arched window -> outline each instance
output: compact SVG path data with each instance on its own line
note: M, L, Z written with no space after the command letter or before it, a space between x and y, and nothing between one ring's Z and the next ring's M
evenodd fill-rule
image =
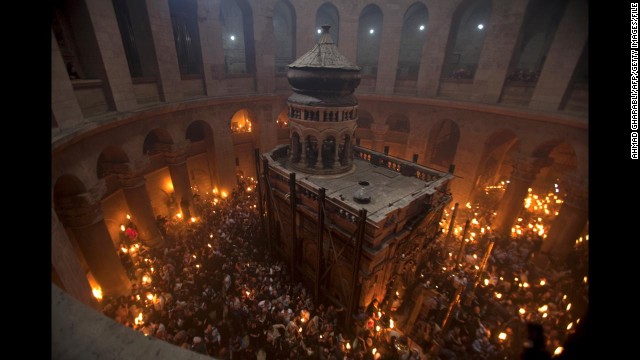
M255 66L253 38L253 23L251 9L249 5L245 1L223 0L220 6L220 17L223 28L223 45L225 64L225 70L226 74L232 74L255 73Z
M233 116L230 123L230 128L233 133L248 133L252 132L252 124L250 115L249 111L243 109L236 112Z
M507 77L507 81L514 81L535 83L537 81L556 31L565 9L568 1L564 0L531 0L528 5L523 24L513 56Z
M275 40L275 51L276 73L286 73L288 70L288 65L295 60L295 41L296 21L295 12L289 1L280 0L275 4L273 19L273 28Z
M193 0L169 0L169 4L174 37L179 66L181 75L201 75L201 61L200 43L197 19L197 3Z
M383 16L382 12L378 6L371 4L364 8L360 16L358 28L357 61L357 65L361 67L363 75L377 75L378 62L383 20Z
M339 15L338 11L335 6L329 3L324 3L318 10L316 14L316 28L315 41L317 42L322 32L322 25L329 25L331 26L330 30L331 36L336 46L338 46L339 34Z
M471 1L467 0L459 6L454 15L452 27L456 30L451 32L451 36L449 41L447 54L443 68L443 78L458 79L473 79L478 63L483 45L491 14L491 0Z
M420 3L415 3L407 10L404 16L401 36L397 70L397 77L405 79L417 79L421 60L423 45L426 38L428 23L428 13L426 7Z

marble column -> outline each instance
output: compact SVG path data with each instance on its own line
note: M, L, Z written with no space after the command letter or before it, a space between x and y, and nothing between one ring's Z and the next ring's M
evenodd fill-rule
M177 144L171 144L164 152L165 161L167 162L176 198L180 204L183 219L189 219L192 215L191 207L193 194L192 195L187 163L187 153L190 145L190 141L184 141Z
M548 166L551 159L547 158L532 158L521 154L516 156L510 180L504 195L501 200L493 226L494 230L504 236L511 236L511 228L523 207L523 202L540 169L545 166Z
M572 250L575 243L588 221L588 192L586 184L582 181L577 179L573 179L567 184L568 191L558 215L551 227L547 237L544 241L541 250L542 254L547 255L560 261L564 260Z
M131 287L131 283L118 255L104 220L100 200L103 191L94 189L79 195L62 197L56 200L56 211L62 223L73 232L93 276L101 288L105 296L116 296L129 294Z

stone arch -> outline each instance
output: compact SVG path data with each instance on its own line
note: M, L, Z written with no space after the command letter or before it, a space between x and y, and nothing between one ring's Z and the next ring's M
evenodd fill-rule
M103 150L98 157L96 169L98 179L101 179L108 175L118 171L117 167L125 164L129 162L129 158L125 152L120 146L110 145Z
M152 130L147 134L143 143L143 155L154 155L160 153L163 145L169 145L174 143L174 142L169 132L165 129L157 128Z
M428 25L428 11L426 6L418 1L409 6L404 15L400 41L398 61L396 70L398 78L405 79L416 80L419 72L423 46L425 42Z
M330 25L331 27L330 33L333 40L337 47L339 43L339 24L340 22L338 9L333 4L329 2L324 2L318 9L316 13L316 25L315 42L317 42L322 32L321 27L324 25Z
M537 82L539 74L542 69L543 65L568 1L546 0L531 0L528 4L516 47L513 52L508 74L506 80L533 83Z
M255 53L252 9L247 0L222 0L220 4L220 19L222 27L223 46L226 74L242 74L246 73L255 74Z
M519 138L510 130L506 129L502 129L492 133L486 140L484 145L482 155L478 167L476 177L473 185L480 190L486 186L493 185L500 180L501 175L510 173L510 165L506 161L509 152L513 151L518 146ZM504 169L508 167L509 169Z
M358 23L356 64L362 68L361 75L377 75L380 46L383 27L383 14L380 8L374 4L369 4L361 11Z
M458 125L456 122L449 119L444 119L437 122L432 128L429 137L427 153L425 158L427 159L427 164L431 166L435 165L446 170L454 162L458 144L460 137L460 130Z
M568 175L576 173L578 165L576 153L572 145L564 139L552 139L544 142L540 144L532 151L531 156L537 158L548 158L554 161L550 165L541 169L533 186L538 188L545 189L551 188L556 181L562 182Z
M296 35L296 13L294 8L288 0L280 0L274 5L273 20L273 26L275 46L275 59L276 73L286 73L288 70L288 64L292 63L295 59L296 49L295 43Z
M477 67L484 41L485 35L489 27L489 22L491 18L492 8L491 0L465 0L458 7L454 13L452 23L452 29L448 41L446 54L442 72L442 78L465 79L473 79Z
M215 170L215 148L213 131L209 123L202 120L195 120L189 124L185 132L185 138L191 142L191 152L193 156L187 160L187 165L193 190L196 194L203 189L206 192L212 189L216 183L218 183Z

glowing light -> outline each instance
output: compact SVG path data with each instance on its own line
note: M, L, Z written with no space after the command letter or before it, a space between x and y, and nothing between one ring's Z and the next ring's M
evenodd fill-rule
M419 28L420 31L424 31L425 27L424 25L420 25Z
M212 192L214 195L217 194L218 194L218 188L214 188L213 187Z
M372 354L375 355L377 351L377 348L373 348L372 350Z
M150 293L148 293L146 297L147 297L147 299L151 301L152 299L153 301L154 295Z
M196 264L195 267L198 268L201 266L198 264Z
M375 328L378 333L381 329L382 328L378 325L376 325L376 328Z
M549 313L543 313L542 317L545 318L547 318L548 314Z
M212 248L212 245L208 243L207 246L210 248Z
M222 191L221 193L221 197L223 198L227 198L228 195L226 191Z
M529 287L529 284L526 282L525 282L521 285L525 288Z
M566 293L564 296L563 294L563 299L564 301L567 297Z
M138 316L134 319L135 325L139 325L143 324L143 316L141 311Z
M195 217L191 217L190 219L192 223L196 222L196 218Z
M395 325L394 326L394 322L391 318L390 321L390 325L389 325L391 329L393 329Z
M124 247L121 247L121 251L124 253L127 253L128 251L128 249Z
M540 286L544 286L546 283L546 282L543 278L540 282Z
M196 259L196 255L194 254L191 256L195 259Z
M321 34L322 32L322 30L321 29L317 29L317 34Z
M496 291L495 296L497 299L501 299L502 298L502 294L501 293L497 293Z
M302 327L299 327L298 332L301 333L302 331Z
M542 312L546 312L548 310L548 306L546 304L541 307L537 309L539 310L537 311Z
M484 279L484 285L487 286L489 285L489 280L488 279Z
M346 345L346 349L349 350L351 349L350 343L347 343Z
M573 322L570 322L567 326L567 328L565 329L570 330L572 328L573 324Z
M124 225L121 225L120 228L121 231L124 232L126 230Z
M369 34L374 34L375 30L374 32L374 29L370 29L369 32Z
M566 311L569 311L571 308L572 304L570 303L569 303L566 308Z
M136 295L136 299L139 300L140 300L140 295Z
M524 308L520 308L519 311L520 314L523 315L527 312L526 311Z
M147 275L145 274L142 279L142 282L143 284L147 284L151 283L151 278Z
M399 296L399 292L397 291L395 292L396 296Z
M518 282L520 280L518 279L520 278L516 277L515 276L514 281Z
M588 280L587 276L584 276L583 281L585 284L586 284Z
M182 218L182 213L177 213L176 216L179 220L180 219Z
M381 317L381 313L379 310L377 314L378 316L379 319Z
M152 267L150 268L151 272L154 272L154 268Z
M502 340L506 340L507 334L503 332L501 332L498 336L499 339Z
M96 287L92 289L93 296L97 299L100 300L102 300L103 296L102 291L100 287Z
M560 346L556 348L554 352L554 355L560 355L563 351L564 350L562 346Z
M132 217L128 214L126 214L126 217L129 221L131 218Z
M248 291L245 292L247 296L250 296L250 292Z
M475 254L473 254L473 258L476 259L477 259L477 255Z
M245 189L249 192L253 190L252 189L250 186Z
M478 24L477 27L480 31L481 30L484 28L484 25L482 24Z
M235 37L236 36L232 35L230 36L230 40L235 41Z

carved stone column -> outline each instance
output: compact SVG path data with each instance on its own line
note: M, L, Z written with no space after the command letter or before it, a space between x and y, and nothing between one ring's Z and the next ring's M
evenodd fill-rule
M146 157L135 162L126 164L126 171L118 174L119 179L123 188L123 192L132 216L132 221L136 224L141 240L147 245L151 247L159 247L164 245L164 239L159 230L157 224L146 188L146 182L143 175L149 164L149 159Z
M180 202L181 211L183 215L183 219L190 219L192 212L190 208L192 201L193 193L192 195L188 170L186 161L190 145L190 141L181 141L180 143L174 144L162 145L162 151L166 162L167 162L176 198Z
M505 193L500 203L494 223L494 230L506 237L511 235L511 228L523 207L523 201L527 195L528 189L533 183L539 171L542 167L550 165L552 160L548 158L532 158L522 154L516 154L515 163L514 163L511 177Z
M56 200L56 212L62 223L72 231L88 264L93 276L100 286L104 295L125 295L129 293L131 287L131 283L116 251L103 217L100 200L106 189L104 182L100 182L98 186L82 194L71 196L62 197Z
M572 250L576 240L586 225L588 220L588 187L583 179L575 177L568 179L567 185L567 195L557 217L550 228L548 236L544 241L541 250L542 254L547 255L560 261L564 260Z

